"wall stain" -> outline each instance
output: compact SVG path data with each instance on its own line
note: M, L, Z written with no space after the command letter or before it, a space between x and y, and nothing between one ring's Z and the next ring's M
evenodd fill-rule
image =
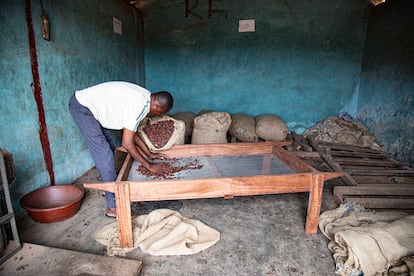
M54 172L49 140L48 138L47 127L45 118L45 114L42 99L42 94L39 75L38 69L38 65L35 40L33 28L32 19L30 0L26 0L26 18L28 30L29 46L30 50L31 66L33 78L33 87L34 95L37 106L39 118L39 134L40 140L42 147L44 159L46 164L52 187L55 183Z

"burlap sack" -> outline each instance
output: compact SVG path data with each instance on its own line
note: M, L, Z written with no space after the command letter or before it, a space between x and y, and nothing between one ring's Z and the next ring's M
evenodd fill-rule
M234 137L238 140L242 142L256 142L258 141L258 137L256 133L256 123L254 118L244 114L231 114L232 122L228 131L230 135Z
M368 147L376 149L379 149L378 145L375 142L375 137L370 133L369 133L367 128L361 125L356 124L352 122L348 122L342 119L332 116L330 116L318 123L314 126L306 130L303 134L304 137L314 140L318 142L323 142L345 144L354 145L364 147Z
M139 247L144 252L156 256L181 255L190 255L195 254L210 247L219 241L220 237L220 232L198 220L185 217L176 211L165 209L157 209L146 215L137 216L132 218L133 244L132 248L119 248L118 224L116 221L99 229L95 235L95 239L100 243L107 246L107 254L110 256L124 256L129 252Z
M159 151L166 150L177 144L184 144L185 140L185 124L183 121L177 120L172 117L165 115L159 115L161 116L147 117L141 121L137 131L140 136L151 151ZM174 122L174 130L171 136L168 141L163 147L159 148L155 147L147 135L144 130L143 130L147 123L152 124L156 124L161 121L165 121L170 120Z
M192 135L192 144L206 144L223 143L227 143L227 133L231 123L231 117L229 113L223 112L209 112L195 117L194 122L194 127Z
M332 252L336 265L336 275L346 276L357 275L364 275L368 276L379 275L389 275L382 273L386 273L390 267L400 266L400 260L414 255L414 215L399 211L388 211L372 212L348 203L342 205L336 209L327 211L321 214L319 221L319 227L322 233L329 239L328 248Z
M256 133L260 138L264 140L275 141L281 141L285 140L288 134L288 128L284 121L279 117L275 115L271 114L264 114L256 116Z
M183 121L185 124L185 136L191 136L193 131L194 123L194 118L196 117L195 113L191 112L179 112L171 116L177 120Z

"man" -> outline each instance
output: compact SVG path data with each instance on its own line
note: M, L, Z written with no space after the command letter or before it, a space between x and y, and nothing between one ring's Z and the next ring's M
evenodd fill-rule
M138 126L141 120L149 114L156 115L164 114L171 110L173 103L173 98L169 92L163 91L152 93L146 89L135 84L122 81L111 81L102 83L85 89L76 91L70 100L69 105L70 113L77 124L86 142L102 182L111 182L116 180L117 174L115 168L113 150L114 152L114 145L110 136L108 129L118 130L123 129L122 140L122 147L128 151L132 158L138 161L142 164L149 170L155 173L162 173L166 165L161 162L155 163L148 160L157 158L162 159L167 156L151 152L147 146L136 132ZM115 197L113 193L105 192L106 208L106 215L112 217L116 217Z

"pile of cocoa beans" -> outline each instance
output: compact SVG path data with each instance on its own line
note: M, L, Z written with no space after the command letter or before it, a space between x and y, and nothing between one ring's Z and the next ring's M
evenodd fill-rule
M174 121L170 120L168 120L160 121L154 124L150 124L149 119L143 129L143 130L155 148L159 149L166 145L171 137L174 131Z
M175 158L171 158L164 162L166 169L161 173L155 173L150 171L142 165L138 165L137 171L143 175L151 178L152 179L176 179L175 174L182 171L195 170L202 169L203 165L196 159L185 164L184 165L180 164L179 159Z

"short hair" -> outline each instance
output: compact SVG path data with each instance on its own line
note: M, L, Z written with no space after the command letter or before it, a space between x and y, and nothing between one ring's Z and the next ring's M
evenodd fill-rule
M165 91L160 91L152 94L154 95L156 101L161 105L163 109L167 112L172 109L173 105L173 98L171 94L169 92Z

